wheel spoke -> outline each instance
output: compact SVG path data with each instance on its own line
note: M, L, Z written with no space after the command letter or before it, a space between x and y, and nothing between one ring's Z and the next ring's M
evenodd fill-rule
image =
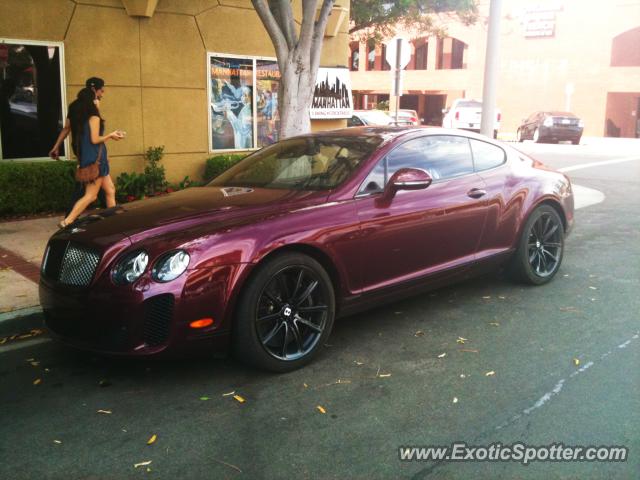
M561 243L555 242L545 242L544 246L546 247L544 248L561 248Z
M291 299L285 276L282 272L277 277L276 279L278 286L280 289L281 297L285 302Z
M263 292L264 296L270 301L271 301L274 306L279 309L282 307L282 302L279 300L273 295L265 288Z
M298 308L298 312L305 313L309 313L322 312L327 311L328 307L329 306L323 305L316 305L314 306L302 307Z
M317 333L322 333L322 329L318 326L312 323L308 320L298 316L295 320L299 323L301 323L311 329Z
M267 345L280 330L284 324L286 326L285 322L281 322L277 324L262 341L263 345Z
M286 358L286 351L289 340L289 328L287 323L283 321L283 324L285 328L284 340L283 342L281 356L282 358Z
M292 299L295 299L302 285L302 281L304 274L304 270L301 269L298 275L293 293L291 296Z
M298 349L298 353L301 353L303 350L303 346L301 334L298 327L296 323L294 322L291 329L292 333Z
M550 257L555 263L557 263L559 259L559 257L553 255L552 253L545 249L543 249L543 254Z
M299 299L298 299L293 303L297 306L296 307L301 304L311 295L318 285L318 281L314 280L309 285L302 294Z
M543 263L545 274L548 269L548 265L545 257L543 253L541 255L539 252L539 258L541 259L542 265Z
M275 313L271 314L261 317L257 318L257 322L262 323L260 322L265 322L271 320L279 318L281 316L280 312Z
M542 239L543 242L547 240L556 232L558 228L558 224L554 224L550 230L545 233Z

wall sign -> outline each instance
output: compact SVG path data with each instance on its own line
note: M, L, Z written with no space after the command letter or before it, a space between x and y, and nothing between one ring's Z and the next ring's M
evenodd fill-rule
M311 119L351 118L353 111L353 106L350 74L348 68L319 68L316 82L310 114Z

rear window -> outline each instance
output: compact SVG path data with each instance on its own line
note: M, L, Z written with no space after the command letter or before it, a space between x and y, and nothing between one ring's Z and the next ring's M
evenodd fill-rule
M458 109L459 108L461 107L466 108L482 108L482 103L477 101L462 101L457 104Z
M502 149L492 144L474 139L470 139L471 148L474 162L475 170L479 171L491 169L503 164L506 159L506 154Z

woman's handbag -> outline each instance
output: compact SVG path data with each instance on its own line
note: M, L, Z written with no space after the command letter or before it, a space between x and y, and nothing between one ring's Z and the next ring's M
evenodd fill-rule
M102 154L104 145L100 143L97 156L96 161L91 164L84 167L78 166L75 173L75 177L76 181L84 185L94 182L99 176L100 171L99 168L100 161Z

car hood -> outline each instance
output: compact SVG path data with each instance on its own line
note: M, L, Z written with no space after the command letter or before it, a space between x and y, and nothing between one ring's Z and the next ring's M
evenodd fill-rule
M232 187L208 187L194 187L181 191L129 203L109 209L101 210L82 218L59 234L73 236L74 240L103 244L103 239L121 235L127 236L132 242L159 235L206 225L208 230L215 231L233 224L254 222L274 213L284 213L296 209L325 202L328 196L328 192Z

